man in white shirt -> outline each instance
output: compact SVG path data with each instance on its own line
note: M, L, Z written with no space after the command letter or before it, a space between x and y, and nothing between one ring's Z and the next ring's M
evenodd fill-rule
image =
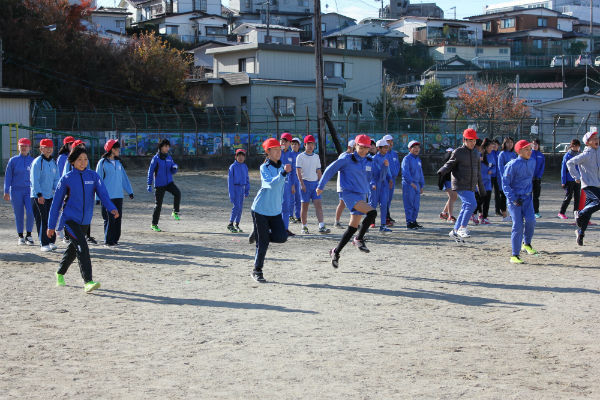
M325 227L323 220L323 214L321 200L321 196L316 193L317 186L322 174L321 169L321 164L318 155L314 154L315 143L315 139L313 135L307 135L304 139L305 151L297 156L296 162L297 174L301 189L301 221L303 226L302 231L303 234L309 234L307 222L308 209L311 199L315 207L315 210L319 224L319 233L330 233L329 229Z

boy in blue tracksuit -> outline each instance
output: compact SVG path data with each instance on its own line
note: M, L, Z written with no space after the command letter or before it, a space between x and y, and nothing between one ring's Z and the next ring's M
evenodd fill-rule
M558 218L567 220L568 218L565 214L570 202L573 197L574 199L574 204L573 206L575 217L579 210L581 188L581 184L577 182L569 172L567 165L568 161L579 154L581 143L578 139L573 139L571 142L569 151L563 156L561 168L561 183L562 187L565 191L565 196L558 214ZM579 171L579 167L575 166L576 170Z
M12 157L7 164L4 185L4 200L11 202L13 208L18 238L18 245L33 245L34 243L31 235L34 219L32 205L30 198L30 170L33 159L29 154L31 146L31 141L26 138L21 138L18 142L19 155ZM26 215L26 235L24 238L24 215Z
M162 232L158 225L160 216L165 192L171 193L174 197L174 202L172 216L177 222L181 219L179 215L181 196L181 192L175 184L172 176L178 172L178 166L173 160L169 153L170 147L170 142L166 139L162 139L158 146L158 152L152 159L148 170L147 179L147 191L151 193L153 181L155 189L155 205L152 218L151 229L156 232Z
M281 216L283 195L287 176L291 171L291 165L281 163L281 144L276 138L269 138L262 145L265 151L267 158L260 168L261 178L261 186L251 206L256 244L256 251L253 271L251 275L253 279L260 283L266 283L263 273L264 260L270 242L279 243L286 242L288 235Z
M380 222L381 220L380 233L386 234L392 232L387 226L387 209L389 202L389 195L393 182L392 175L389 168L390 163L386 156L389 149L388 142L382 139L376 142L378 153L373 157L372 168L369 175L370 187L369 205L375 209L380 206Z
M498 182L498 172L497 168L498 160L498 149L500 144L497 139L492 140L490 145L491 149L487 156L487 162L489 166L491 182L494 193L495 207L495 215L501 215L500 204L500 188Z
M296 157L291 147L291 142L293 138L290 133L285 132L281 135L280 142L282 149L281 160L284 165L288 164L292 165L292 172L287 175L283 198L282 211L282 216L285 228L288 232L288 236L296 236L291 232L289 230L289 226L290 218L293 218L294 208L294 197L296 189L295 181Z
M420 196L423 192L425 183L422 167L422 163L418 155L420 151L420 143L414 140L408 143L409 153L404 158L402 162L402 180L403 200L407 226L408 229L419 229L424 227L417 222L420 205Z
M520 140L515 144L514 149L518 154L518 158L512 160L505 166L504 173L502 178L503 190L507 198L507 206L512 218L512 226L511 239L512 255L510 259L510 263L521 264L524 262L520 257L520 251L524 250L531 255L535 255L539 254L536 250L532 248L531 243L534 232L536 221L533 207L532 188L532 183L536 165L536 161L532 159L532 144L524 140Z
M228 173L228 187L229 199L233 205L229 223L227 227L228 230L233 233L243 232L239 225L243 208L243 199L249 196L250 186L248 168L245 163L246 153L245 149L236 149L235 160L230 166Z
M42 251L45 252L51 251L56 249L55 242L56 236L48 237L46 234L49 211L53 201L54 193L60 177L56 162L52 157L54 147L52 139L42 139L40 142L40 150L42 154L33 160L30 171L30 196Z
M294 216L291 222L297 223L301 221L301 202L300 185L295 168L291 173L293 177L294 183L295 188L293 198L294 212ZM292 156L294 160L294 164L295 166L297 156L300 154L301 142L299 138L293 138L291 143L292 151Z
M110 200L109 195L99 175L95 172L86 167L88 163L86 148L77 147L69 155L68 162L73 166L72 170L61 178L56 189L56 197L49 214L47 236L54 235L61 208L65 224L66 233L70 239L69 244L60 263L59 269L56 273L57 286L65 286L64 275L77 256L81 274L84 281L84 291L88 293L100 287L100 283L92 281L92 267L85 232L92 219L95 194L99 197L103 205L115 218L119 218L119 214L115 206Z
M111 139L106 142L104 148L106 152L97 164L96 171L105 186L111 201L115 206L120 216L118 219L114 217L104 205L102 208L102 215L104 222L105 246L117 246L120 239L121 233L122 210L123 202L123 190L127 193L130 199L134 198L133 190L130 181L120 160L120 144L116 139ZM98 195L95 201L99 201Z
M513 159L517 158L517 154L513 151L514 143L513 139L511 137L507 137L503 140L502 149L498 157L497 172L498 184L501 189L504 187L502 181L506 164ZM503 222L509 222L511 217L510 215L507 215L507 201L505 193L501 190L500 197L500 210L503 217Z
M391 216L390 211L391 203L393 199L393 195L395 190L395 186L396 180L401 170L401 164L400 159L397 153L393 148L393 137L390 135L386 135L382 138L387 142L389 146L389 150L387 154L387 158L390 164L389 166L392 177L392 186L389 191L387 213L387 224L392 226L395 221Z
M540 150L540 140L535 138L532 142L532 154L531 158L536 161L536 166L534 174L533 183L533 202L535 214L535 218L541 218L539 207L539 200L541 193L541 183L545 168L545 158L543 154Z

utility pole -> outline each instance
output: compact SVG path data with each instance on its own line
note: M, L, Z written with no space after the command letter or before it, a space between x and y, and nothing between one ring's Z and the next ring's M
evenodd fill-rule
M2 38L0 38L0 88L4 87L3 86L3 45Z
M383 98L383 126L385 134L387 134L387 77L386 70L384 67L383 72L383 94L382 92Z
M264 6L266 5L266 34L265 43L271 43L270 36L270 12L271 0L266 1L261 4Z
M590 54L593 55L594 47L593 25L593 0L590 0L590 19L589 23L590 29Z
M324 115L324 108L323 65L322 42L321 9L321 4L320 0L314 0L314 15L315 37L315 62L316 92L317 124L318 132L319 154L322 168L325 168L326 164L325 156L326 150L326 137Z

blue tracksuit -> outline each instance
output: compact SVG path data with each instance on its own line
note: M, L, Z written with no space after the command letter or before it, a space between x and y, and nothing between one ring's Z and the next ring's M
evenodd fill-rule
M32 232L34 219L32 205L30 198L30 170L33 159L30 155L23 156L18 155L11 158L7 164L4 185L4 194L9 194L10 196L15 218L17 233L23 233L24 225L24 215L26 215L26 232Z
M148 170L147 179L147 185L152 185L153 181L155 187L163 187L174 181L172 175L176 173L177 171L176 165L170 154L163 154L159 151L152 159Z
M64 154L59 154L56 160L58 168L58 170L61 174L62 177L65 168L65 164L69 163L68 162L68 157L69 153L62 153Z
M60 177L55 159L46 159L40 155L34 159L31 165L30 176L31 187L30 194L31 198L38 198L40 195L46 199L52 199Z
M97 163L96 172L100 177L109 195L109 199L123 199L123 191L130 195L133 194L133 190L130 181L120 160L111 160L103 158ZM98 196L96 196L96 200L99 200Z
M234 223L239 224L243 208L243 204L244 198L249 196L250 186L248 168L245 163L241 163L236 160L230 165L228 173L228 187L229 199L233 205L230 218L230 223Z
M497 177L498 153L498 152L494 150L487 154L487 160L489 165L488 165L492 172L491 176L489 177L493 178Z
M501 151L498 157L497 172L498 183L500 188L503 188L502 179L503 179L505 167L508 162L516 158L517 158L517 154L512 151Z
M402 162L402 178L403 198L406 220L407 223L416 222L420 206L420 191L425 185L424 177L422 167L422 163L419 157L410 153L405 156ZM416 189L412 187L412 183L416 185Z
M385 227L387 219L387 209L389 201L389 192L390 194L389 182L393 181L392 175L389 166L385 166L384 163L387 157L378 152L373 158L371 173L369 174L370 189L369 204L376 209L380 205L380 213L381 227Z
M533 186L532 182L536 166L536 161L532 158L526 160L520 156L506 164L505 171L502 180L503 184L502 188L507 198L507 206L513 221L511 237L512 255L519 255L522 243L530 244L533 236L536 222L533 204L532 190Z
M290 174L292 176L293 184L295 188L295 192L293 196L293 202L294 214L296 219L300 219L301 205L300 183L298 179L296 168L294 168ZM294 167L296 164L296 158L301 153L292 151L292 155L294 162Z
M492 180L491 180L494 169L495 170L494 166L490 166L489 159L489 153L488 155L488 162L487 164L482 161L481 164L481 175L484 186L486 192L491 193L492 189ZM489 174L489 171L492 171L492 174Z
M581 153L570 150L563 156L561 167L561 184L566 186L567 182L570 182L575 181L575 180L571 175L568 170L567 166L567 162L572 158L580 154ZM578 172L579 170L579 166L576 166L577 170Z
M545 167L545 158L542 152L538 150L532 150L531 160L532 159L536 160L536 165L533 179L541 179L544 173Z
M291 164L292 168L292 172L287 175L285 187L283 196L282 211L282 217L285 228L288 229L289 225L289 218L293 215L294 211L294 196L291 192L291 188L296 184L294 178L296 175L296 156L291 147L286 151L282 150L281 156L281 160L283 165L287 164Z
M389 167L392 178L393 185L389 192L388 204L387 209L387 215L390 216L390 209L391 203L395 189L396 180L401 170L401 162L397 152L392 149L391 148L387 154L386 152L386 157L389 162Z

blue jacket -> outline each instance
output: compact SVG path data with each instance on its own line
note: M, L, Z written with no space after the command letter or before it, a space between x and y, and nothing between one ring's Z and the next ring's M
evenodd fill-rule
M295 185L299 183L298 180L297 172L296 167L296 162L297 156L301 153L299 152L294 152L292 149L290 155L291 153L293 160L293 168L289 175L288 179L292 180L292 183Z
M265 216L275 216L282 213L282 208L283 196L287 173L285 171L281 160L275 163L268 159L260 166L261 180L261 186L255 198L251 207L252 211Z
M393 180L390 170L389 166L385 166L384 162L387 158L379 153L376 153L372 158L372 165L371 174L369 174L369 182L371 187L375 185L378 189L385 184Z
M492 188L492 185L491 181L492 175L488 173L490 172L488 171L494 171L495 167L496 166L490 167L490 163L485 164L482 160L481 165L481 175L484 187L487 192L491 192ZM492 153L488 154L488 162L489 160L489 156Z
M108 192L110 199L119 199L123 198L123 189L130 195L133 194L133 189L124 168L119 160L114 160L114 164L106 158L102 158L98 163L96 168L96 172L100 177ZM97 195L95 199L98 199Z
M31 190L30 195L32 198L36 198L40 195L47 199L53 198L54 192L57 186L60 177L57 165L54 159L46 159L40 155L34 159L31 165L30 176L30 184Z
M533 158L526 160L519 156L519 157L509 162L505 167L505 171L502 180L502 189L510 203L516 202L515 201L524 199L532 194L532 184L536 163Z
M424 178L422 167L422 163L419 157L410 153L405 156L402 162L402 183L408 185L415 184L419 190L424 187L425 183Z
M62 174L64 170L65 165L67 162L69 153L62 153L64 154L59 154L56 160L59 172Z
M292 171L287 175L288 185L293 185L297 181L296 170L296 158L299 153L294 152L290 147L287 152L282 150L281 156L281 160L283 165L288 164L292 164Z
M492 173L490 176L492 178L497 177L497 173L498 173L497 169L498 161L498 152L494 150L487 154L488 167L491 169Z
M502 187L502 181L504 174L505 167L508 162L518 157L516 153L512 151L501 151L498 157L498 162L497 166L498 174L497 172L498 184L501 189Z
M536 162L536 166L534 174L534 179L541 179L543 175L545 168L545 158L542 152L538 150L534 150L533 149L531 158L535 160Z
M564 185L568 182L570 182L575 181L575 180L569 172L569 171L567 167L567 162L572 158L576 156L581 153L570 150L563 156L561 168L561 184ZM577 171L579 171L579 167L577 165L576 167Z
M86 168L85 170L81 171L74 169L62 177L58 184L49 215L48 224L48 229L55 229L62 208L62 217L64 221L72 221L82 225L89 225L92 219L95 201L95 194L97 194L105 208L110 212L116 208L110 199L107 191L99 175L94 171Z
M361 194L366 194L370 193L369 176L372 172L373 168L373 159L366 157L360 157L356 151L353 154L346 153L341 156L335 161L327 167L317 187L319 189L323 190L327 182L339 171L340 173L340 184L344 193L349 192Z
M574 157L567 162L567 168L569 169L569 173L577 180L578 178L581 182L581 188L589 187L587 186L600 188L600 149L594 149L591 147L587 146L582 153ZM576 166L580 167L577 170Z
M177 167L170 154L165 155L159 152L152 158L148 171L147 178L147 185L152 185L153 181L155 187L162 187L167 185L173 181L172 175L177 172Z
M10 194L11 188L18 189L30 189L30 169L33 159L30 155L24 156L18 155L11 158L8 163L6 169L4 185L4 194Z
M228 189L230 200L233 201L232 197L234 193L234 186L244 186L244 195L246 198L249 194L250 186L248 168L246 164L235 161L229 166L228 177Z
M387 158L389 162L389 166L392 177L395 181L395 178L399 175L401 168L401 163L398 155L396 151L390 149L390 151L386 154L386 158Z

